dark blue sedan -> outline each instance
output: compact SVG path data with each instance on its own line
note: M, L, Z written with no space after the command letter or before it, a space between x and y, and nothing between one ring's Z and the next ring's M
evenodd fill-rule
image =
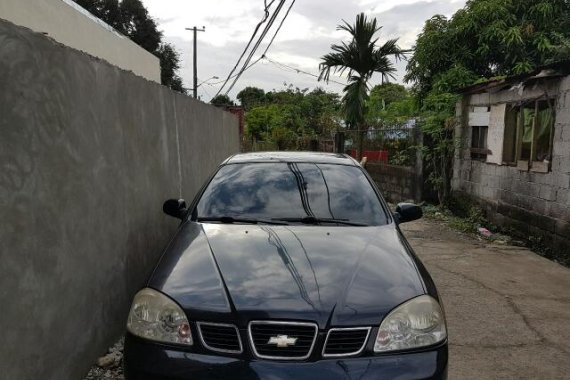
M182 220L177 233L166 249L147 284L134 298L128 319L125 346L125 372L127 379L177 379L184 380L213 379L328 379L446 379L448 358L447 333L444 312L434 283L400 231L399 224L422 217L421 208L411 204L401 204L392 214L373 181L356 161L345 155L309 153L253 153L233 156L225 161L188 207L183 200L170 200L164 203L164 212Z

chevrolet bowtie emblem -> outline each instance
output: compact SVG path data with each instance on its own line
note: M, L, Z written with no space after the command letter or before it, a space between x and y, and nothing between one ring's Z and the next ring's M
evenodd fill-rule
M270 338L267 344L275 345L280 348L285 348L289 346L295 345L298 338L291 338L286 335L278 335L278 336Z

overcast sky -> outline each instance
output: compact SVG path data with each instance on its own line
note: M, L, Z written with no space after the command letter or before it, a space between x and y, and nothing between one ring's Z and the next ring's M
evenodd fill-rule
M436 14L450 16L457 10L465 5L465 0L297 0L276 39L266 55L273 60L317 75L319 58L330 51L330 45L346 38L346 33L336 31L336 27L343 19L352 23L358 13L363 12L376 17L383 28L380 35L380 42L398 37L402 48L411 48L426 19ZM226 78L248 42L255 27L263 15L263 0L142 0L149 12L157 21L167 41L172 43L181 54L182 62L181 75L186 87L192 88L192 31L185 31L185 27L206 26L206 32L198 32L198 74L199 82L217 75L220 80L211 80L199 87L199 93L206 102L217 92L221 84L215 85L211 84ZM333 83L327 85L308 75L281 68L267 61L261 61L244 73L229 95L233 98L245 86L256 86L266 90L283 89L285 83L301 88L312 88L320 86L332 91L341 92L343 86ZM405 63L398 63L397 81L401 82L405 69ZM285 12L284 7L267 38L267 43ZM262 43L254 59L266 48ZM376 83L381 80L378 75L371 82ZM285 7L290 5L292 0L287 0Z

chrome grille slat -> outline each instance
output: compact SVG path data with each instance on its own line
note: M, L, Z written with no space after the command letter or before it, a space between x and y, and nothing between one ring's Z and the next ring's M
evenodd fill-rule
M202 322L197 322L198 330L201 342L204 347L212 351L224 353L239 354L243 352L243 348L239 331L235 325L229 324Z
M315 344L318 331L318 327L315 323L305 322L260 321L251 321L248 326L248 333L253 352L255 356L265 359L284 360L304 360L310 357ZM281 347L270 345L267 343L272 338L280 335L286 335L291 338L297 338L295 344L287 347Z
M371 328L369 327L360 327L356 328L333 328L329 330L323 348L322 357L337 357L352 356L360 354L364 349L368 340Z

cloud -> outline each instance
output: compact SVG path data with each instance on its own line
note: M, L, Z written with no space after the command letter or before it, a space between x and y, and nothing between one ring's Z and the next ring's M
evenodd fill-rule
M379 43L391 38L398 38L402 47L408 48L412 46L425 21L436 14L451 15L465 4L465 0L348 0L342 1L318 0L300 1L296 2L268 54L273 59L295 68L317 74L320 57L330 51L330 45L347 38L345 32L337 31L336 27L343 19L352 22L358 13L364 12L377 18L383 27ZM151 15L156 18L167 40L175 45L182 55L182 66L181 75L187 87L192 87L192 33L184 28L206 25L206 33L198 33L198 76L202 80L215 76L225 79L241 54L255 27L264 15L262 0L224 0L208 1L186 0L143 0ZM322 87L341 93L343 86L331 82L328 86L313 77L266 62L260 62L245 73L230 94L232 98L248 84L269 90L283 88L283 83L292 84L300 88ZM220 87L203 84L199 89L199 94L207 101ZM405 62L398 62L397 80L401 82L405 71ZM380 75L372 79L373 84L380 82ZM266 47L263 43L258 52L259 55Z

